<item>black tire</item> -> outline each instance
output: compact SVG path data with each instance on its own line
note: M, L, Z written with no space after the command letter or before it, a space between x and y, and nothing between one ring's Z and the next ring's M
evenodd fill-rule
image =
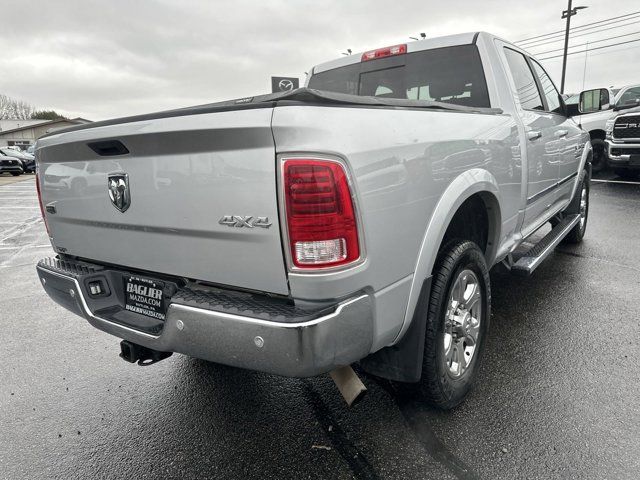
M615 168L614 173L620 177L626 179L637 179L640 175L640 171L636 170L626 169L616 169Z
M19 172L11 172L11 175L15 176L19 176L23 173Z
M592 172L595 173L601 172L607 168L608 164L607 159L608 161L606 142L602 139L594 138L590 141L593 149L592 168Z
M583 170L580 176L580 179L573 198L569 206L565 209L564 213L569 215L576 214L584 215L584 220L579 222L569 233L563 240L563 243L576 244L580 243L585 235L588 221L589 207L589 199L590 187L589 178L587 170ZM586 207L583 213L581 204L583 191L585 192L586 200Z
M470 241L458 240L448 243L441 251L435 265L430 298L426 311L422 312L427 318L422 376L419 386L422 397L433 406L443 409L451 409L461 403L471 388L479 368L490 316L490 283L488 270L483 253L476 244ZM458 376L452 374L446 357L445 342L445 324L454 284L462 272L470 269L477 278L481 296L480 324L474 351L467 368Z

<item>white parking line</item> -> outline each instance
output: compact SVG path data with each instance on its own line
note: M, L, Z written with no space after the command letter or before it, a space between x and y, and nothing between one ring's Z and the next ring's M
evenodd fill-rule
M15 246L0 246L0 251L5 250L9 250L22 249L20 248L26 249L47 248L52 248L50 244L45 244L47 245L35 245Z
M613 180L596 179L591 179L591 182L602 183L606 183L625 184L636 185L640 185L640 182L636 181Z
M0 239L0 244L4 243L8 240L20 234L25 232L35 225L36 225L42 221L41 217L34 217L26 221L18 226L12 228L3 233L4 237Z

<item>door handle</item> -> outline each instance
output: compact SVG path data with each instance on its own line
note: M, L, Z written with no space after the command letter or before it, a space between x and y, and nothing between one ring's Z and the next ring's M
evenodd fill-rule
M529 140L535 140L541 137L542 136L542 132L540 131L530 131L526 133Z
M568 132L568 130L566 130L562 129L564 130L559 130L554 133L555 137L559 138L567 136Z

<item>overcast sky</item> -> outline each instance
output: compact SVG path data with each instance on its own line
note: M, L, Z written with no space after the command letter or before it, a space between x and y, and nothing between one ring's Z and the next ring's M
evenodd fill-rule
M564 21L559 17L567 2L563 0L458 0L446 1L416 0L406 1L342 0L236 1L198 0L56 0L2 0L0 92L43 109L53 109L71 116L80 116L94 120L206 103L270 92L270 75L304 76L312 65L337 57L349 47L355 52L410 41L408 37L424 32L430 37L469 31L486 30L513 41L564 29ZM588 53L585 84L586 88L640 82L640 42ZM574 0L574 5L589 5L572 18L572 24L577 26L640 10L639 0ZM566 91L582 90L585 54L569 56ZM640 23L627 26L618 24L603 32L574 39L575 44L640 31ZM558 85L560 81L561 59L543 61ZM534 53L562 48L562 41L530 49ZM639 38L640 33L605 42L593 43L592 47Z

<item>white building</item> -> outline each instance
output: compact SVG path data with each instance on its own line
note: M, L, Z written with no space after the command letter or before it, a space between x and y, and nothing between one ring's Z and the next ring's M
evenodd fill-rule
M41 136L52 131L76 125L90 123L90 121L82 118L76 118L72 119L48 120L19 120L15 119L5 120L0 120L0 146L18 146L24 149L31 145Z

